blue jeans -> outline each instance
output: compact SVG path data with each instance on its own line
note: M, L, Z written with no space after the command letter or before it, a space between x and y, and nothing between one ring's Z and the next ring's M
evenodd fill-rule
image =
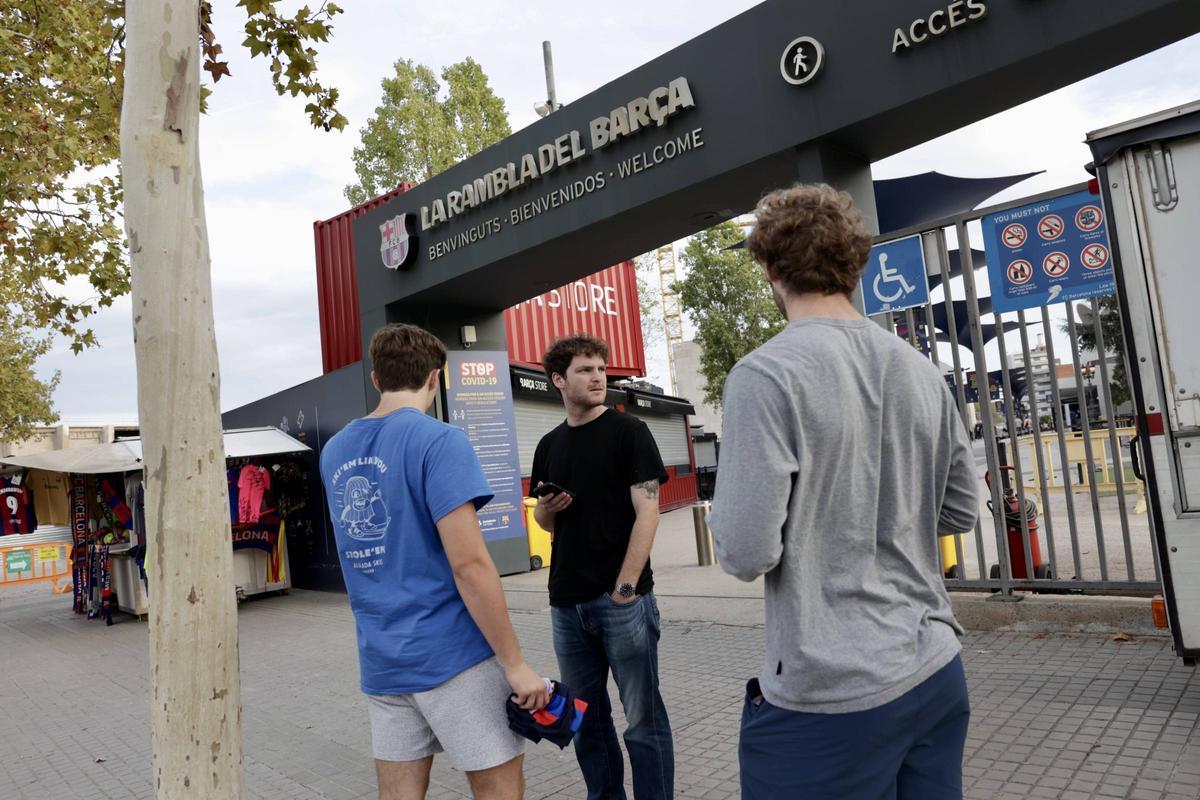
M669 800L673 799L674 763L672 735L667 714L659 689L657 645L660 637L660 617L653 593L641 596L627 604L618 604L608 594L573 607L552 607L553 639L562 681L588 705L583 724L575 739L575 751L587 788L587 800L627 800L624 784L624 764L615 729L607 687L609 669L613 673L628 724L624 736L631 764L635 800Z
M970 711L962 662L957 656L948 665L896 700L866 711L836 714L798 712L773 706L758 694L756 678L749 683L743 711L739 756L743 800L962 800L962 761Z

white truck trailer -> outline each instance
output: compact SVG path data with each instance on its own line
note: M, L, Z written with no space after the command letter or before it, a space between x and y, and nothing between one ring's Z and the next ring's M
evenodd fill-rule
M1114 260L1126 347L1126 365L1135 401L1138 432L1133 450L1135 471L1144 480L1167 612L1177 654L1193 666L1200 657L1200 101L1090 133L1086 138L1093 155L1094 172L1102 190Z

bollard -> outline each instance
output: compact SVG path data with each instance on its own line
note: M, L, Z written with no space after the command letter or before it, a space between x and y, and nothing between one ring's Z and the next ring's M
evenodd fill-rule
M712 534L706 518L711 511L711 501L702 501L693 504L692 508L697 551L698 566L708 566L715 563L714 546Z

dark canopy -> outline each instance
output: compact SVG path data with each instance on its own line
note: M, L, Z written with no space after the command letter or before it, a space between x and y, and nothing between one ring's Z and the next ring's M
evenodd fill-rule
M884 235L955 215L974 209L990 197L1041 172L1035 172L986 178L975 178L951 176L932 171L921 174L892 179L876 180L873 183L880 234ZM744 241L727 249L739 249L745 246ZM978 263L982 264L981 253Z
M990 197L1041 172L983 178L975 178L951 176L932 171L921 174L892 179L874 181L874 190L880 233L884 235L966 212L977 207Z

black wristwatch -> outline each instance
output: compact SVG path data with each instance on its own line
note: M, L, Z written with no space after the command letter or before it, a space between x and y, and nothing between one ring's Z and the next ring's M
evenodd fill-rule
M635 588L633 584L627 582L618 585L616 589L616 593L623 598L631 598L635 596Z

